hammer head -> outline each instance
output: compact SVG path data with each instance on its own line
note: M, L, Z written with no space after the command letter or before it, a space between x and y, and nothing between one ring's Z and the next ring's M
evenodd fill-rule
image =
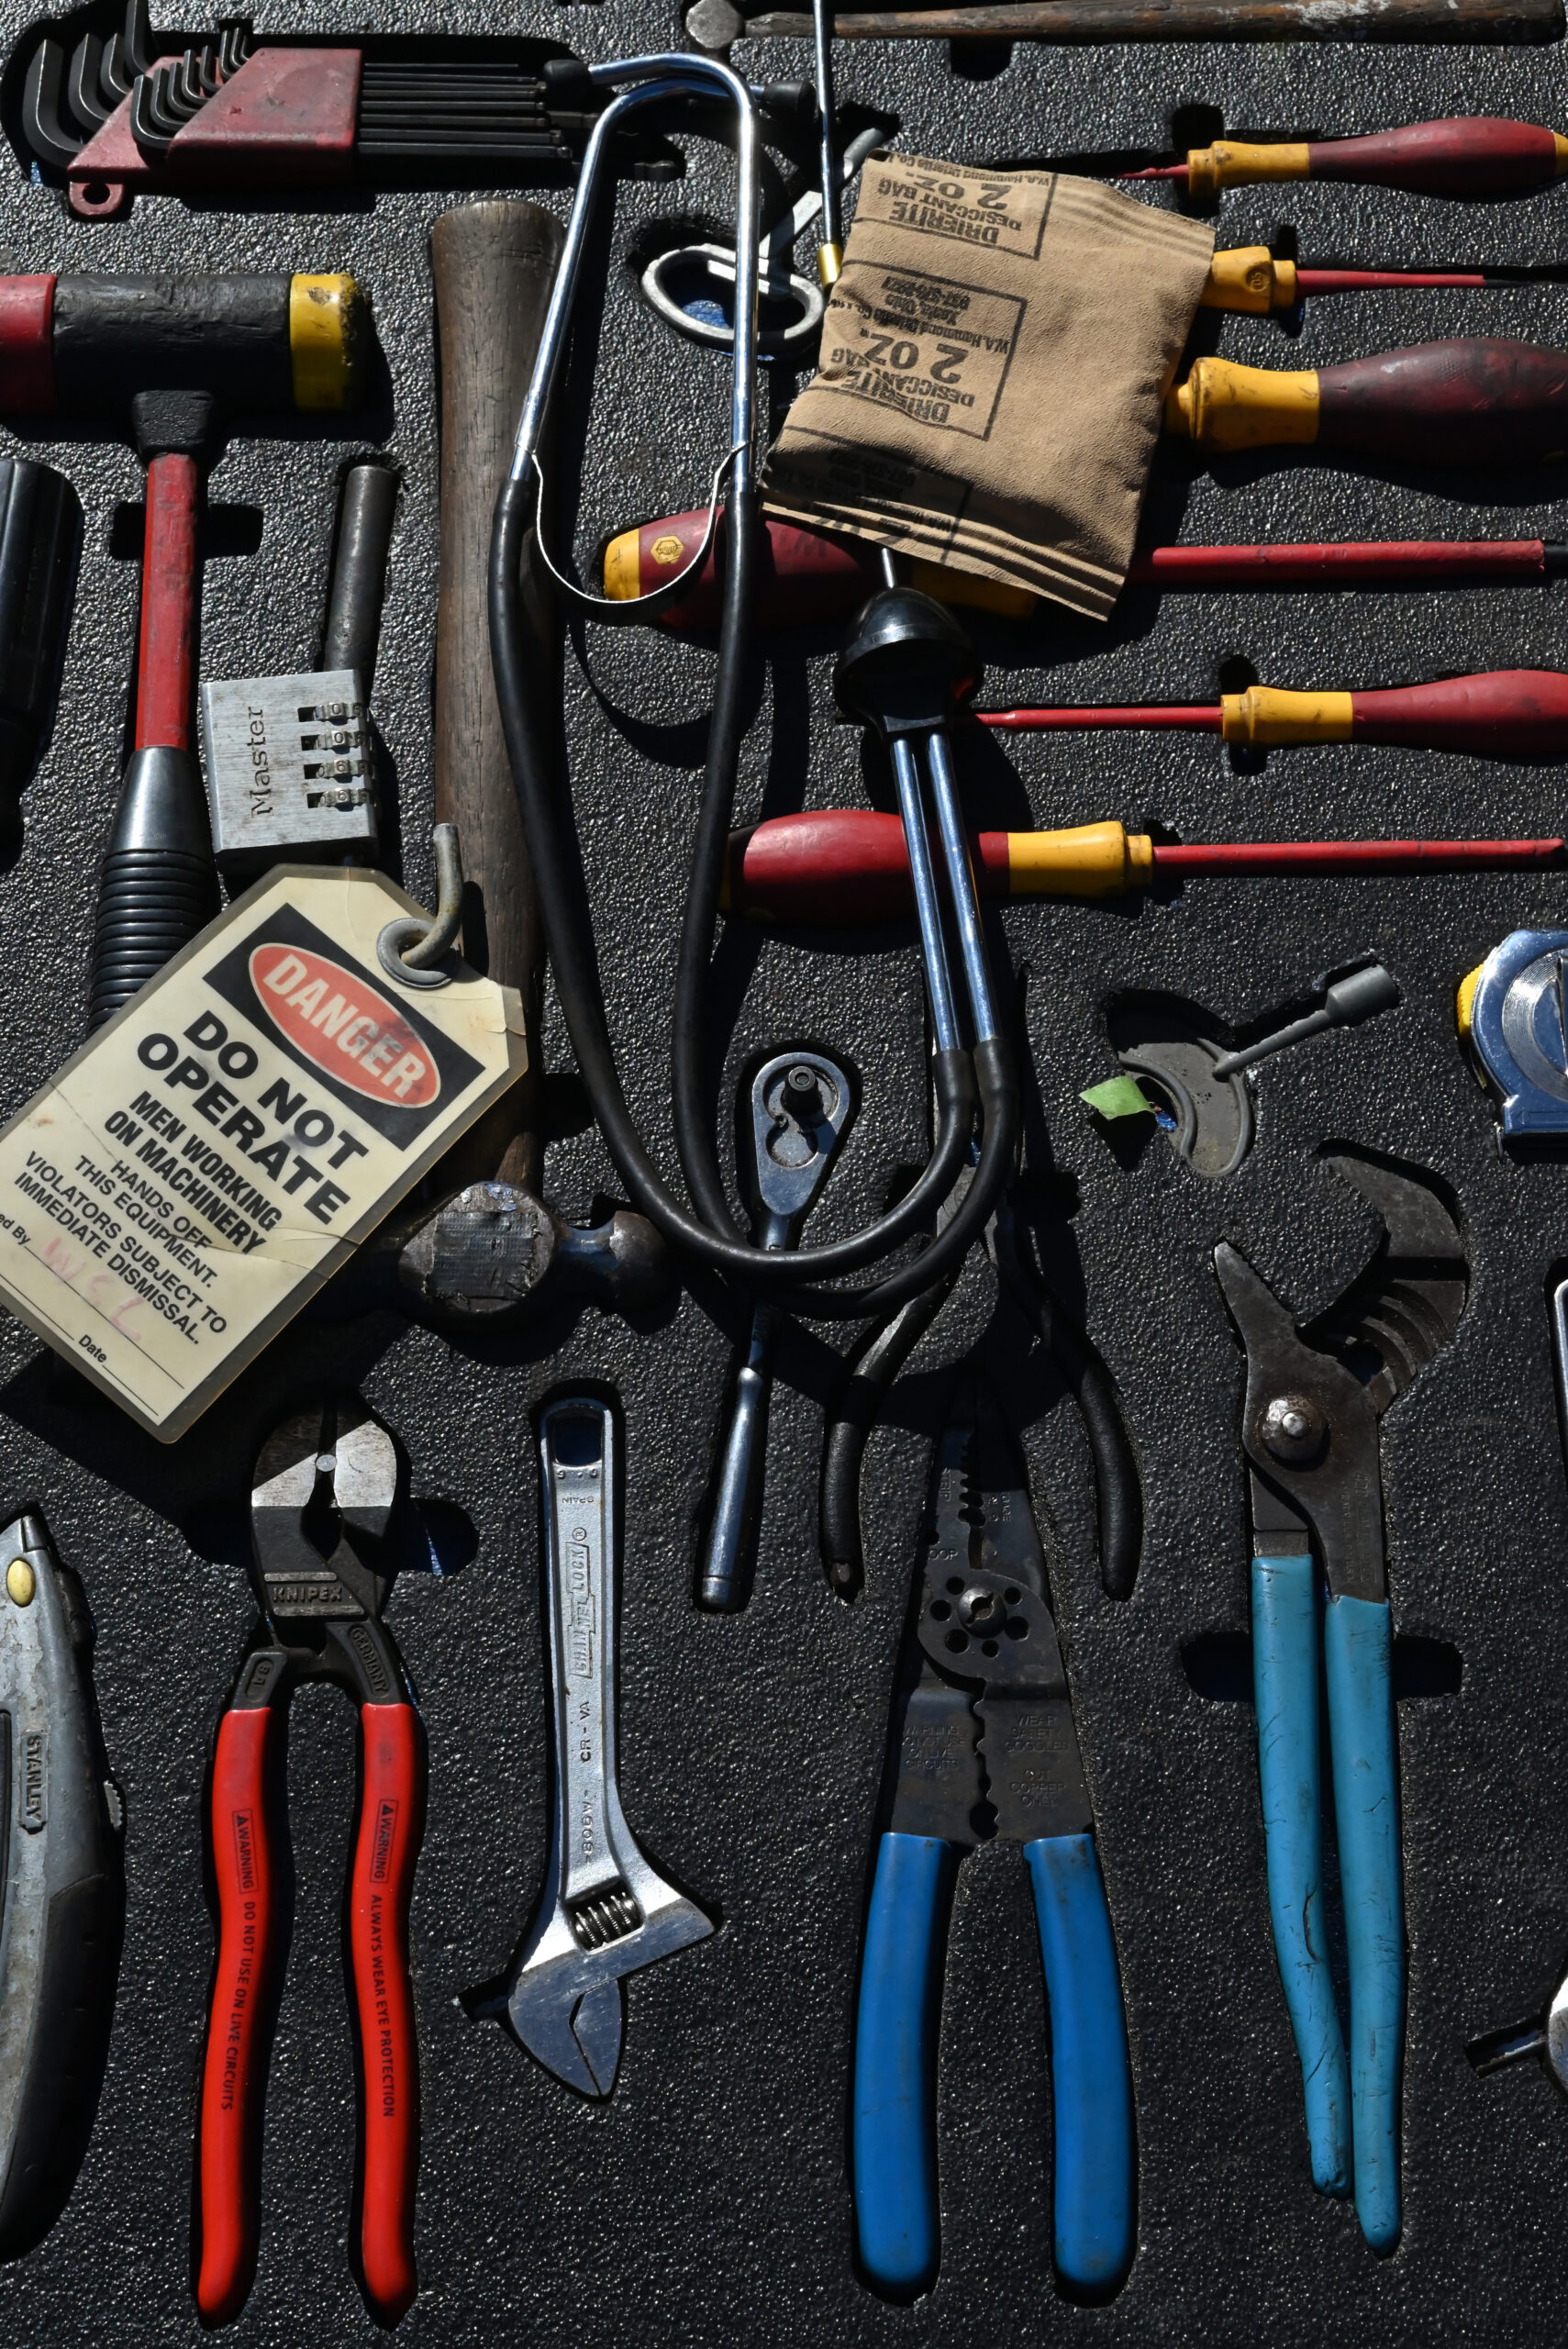
M595 1229L571 1228L526 1188L497 1181L474 1183L440 1204L402 1237L397 1261L399 1283L428 1308L446 1318L493 1322L549 1297L580 1294L616 1309L633 1309L655 1302L671 1286L674 1272L666 1245L649 1220L623 1208Z

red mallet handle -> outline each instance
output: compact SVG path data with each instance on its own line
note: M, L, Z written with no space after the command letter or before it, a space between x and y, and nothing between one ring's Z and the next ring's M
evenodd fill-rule
M137 750L163 747L189 750L195 657L197 520L200 504L199 471L195 461L186 454L154 455L148 466L135 742Z

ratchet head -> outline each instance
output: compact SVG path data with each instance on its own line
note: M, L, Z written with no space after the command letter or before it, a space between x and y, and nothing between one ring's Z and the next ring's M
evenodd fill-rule
M1544 2016L1528 2023L1488 2033L1468 2044L1466 2051L1471 2065L1483 2077L1529 2058L1536 2057L1559 2090L1568 2093L1568 1981L1567 1977L1557 1986Z
M778 1237L769 1244L783 1245L814 1199L828 1170L851 1116L853 1093L844 1070L817 1052L799 1050L774 1055L758 1072L750 1089L756 1192L766 1219L777 1228Z

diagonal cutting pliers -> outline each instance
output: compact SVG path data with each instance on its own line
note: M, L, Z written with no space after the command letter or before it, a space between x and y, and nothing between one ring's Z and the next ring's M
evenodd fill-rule
M1050 2003L1054 2120L1054 2256L1060 2275L1082 2297L1105 2297L1131 2264L1135 2204L1132 2091L1119 1975L1069 1692L1023 1469L988 1384L973 1378L961 1385L937 1449L934 1498L901 1658L890 1749L890 1825L880 1840L862 1960L852 2092L852 2179L860 2266L873 2286L890 2297L910 2298L932 2284L940 2259L935 2132L935 2064L947 1914L962 1854L994 1836L1021 1843L1029 1871Z
M1467 1264L1455 1219L1430 1182L1373 1157L1336 1150L1326 1160L1382 1217L1385 1236L1371 1264L1338 1303L1303 1330L1244 1256L1226 1242L1216 1249L1216 1274L1247 1355L1242 1440L1251 1479L1252 1660L1269 1899L1275 1951L1301 2067L1313 2180L1319 2192L1354 2195L1358 2222L1374 2251L1391 2251L1400 2229L1398 2130L1405 1989L1405 1951L1392 1650L1380 1464L1380 1417L1451 1337L1467 1299ZM1319 1734L1319 1635L1327 1695L1334 1808L1350 1982L1349 2065L1328 1958L1323 1897Z
M408 1910L425 1805L425 1742L404 1666L380 1613L395 1568L386 1547L400 1481L395 1440L357 1401L346 1400L286 1419L266 1442L254 1472L250 1507L254 1579L262 1615L218 1731L211 1789L212 1853L219 1910L219 1943L204 2071L200 2116L198 2310L208 2325L231 2321L244 2304L255 2272L259 2232L260 2145L269 2038L282 1962L280 1842L273 1820L289 1698L302 1681L328 1679L344 1687L360 1708L361 1775L359 1819L348 1894L350 1954L358 2022L361 2163L357 2251L366 2298L381 2323L395 2324L416 2295L412 2220L417 2156L417 2063L407 1952Z

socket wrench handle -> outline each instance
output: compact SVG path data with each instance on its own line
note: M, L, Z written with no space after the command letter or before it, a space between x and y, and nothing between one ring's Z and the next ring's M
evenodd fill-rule
M754 1310L746 1356L737 1374L717 1475L713 1514L706 1539L698 1587L698 1605L711 1611L728 1611L738 1607L743 1568L751 1549L760 1515L765 1462L768 1413L780 1326L777 1309L761 1303Z
M385 463L367 462L352 466L344 480L329 588L320 666L323 671L353 670L359 678L362 703L369 705L377 651L389 550L398 491L398 474Z
M756 1193L762 1212L757 1238L762 1250L792 1248L831 1163L851 1108L851 1084L841 1068L820 1054L803 1050L775 1055L755 1074L751 1090ZM763 1490L769 1400L783 1317L777 1308L761 1301L754 1307L746 1353L736 1375L722 1438L696 1589L697 1605L709 1611L737 1611L745 1604L747 1570L754 1545Z

